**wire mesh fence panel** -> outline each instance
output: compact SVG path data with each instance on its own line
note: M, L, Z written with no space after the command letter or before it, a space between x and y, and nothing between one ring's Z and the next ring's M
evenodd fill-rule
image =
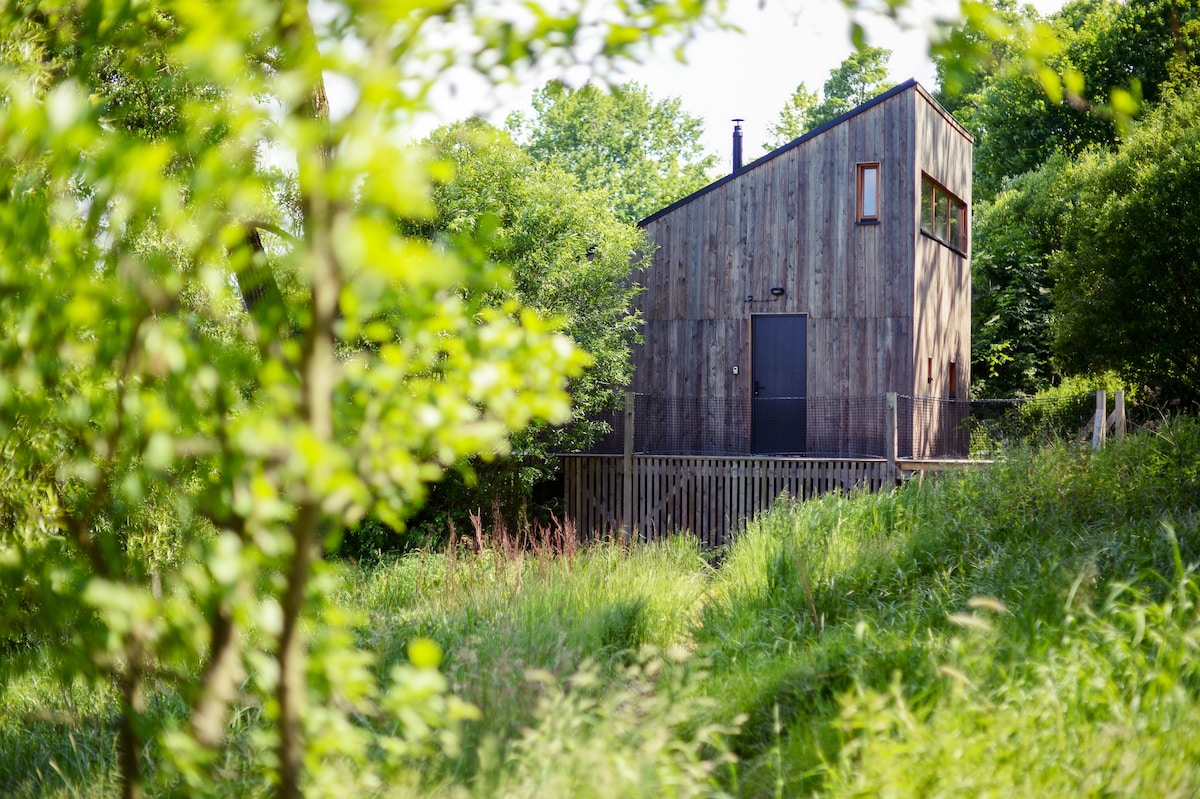
M887 455L885 436L887 427L887 411L886 394L861 397L814 398L808 400L807 418L808 424L807 446L804 454L810 457L857 457L882 458Z
M622 454L624 438L624 413L619 411L611 411L595 417L597 421L605 423L609 428L607 433L601 436L585 449L585 454Z
M905 397L898 398L898 429L903 431L898 442L898 456L902 458L955 460L967 459L969 455L969 434L972 402L965 400L949 400L927 397Z
M633 451L656 455L843 457L880 458L887 457L887 396L747 399L662 397L638 394L635 399ZM896 421L897 457L904 459L949 460L994 458L1007 447L1039 444L1057 440L1085 440L1096 406L1094 393L1048 399L986 399L956 400L927 397L898 396ZM586 450L593 454L620 454L624 451L625 413L617 411L604 417L611 430Z
M634 412L634 452L667 455L843 457L885 457L885 396L822 398L795 397L742 399L660 397L637 394ZM623 453L625 414L614 413L605 418L612 430L587 450L595 454L619 454Z
M972 401L970 418L966 421L971 456L978 458L996 457L1006 449L1018 446L1036 446L1057 441L1090 441L1096 405L1095 393L1087 393L1058 398L985 399Z

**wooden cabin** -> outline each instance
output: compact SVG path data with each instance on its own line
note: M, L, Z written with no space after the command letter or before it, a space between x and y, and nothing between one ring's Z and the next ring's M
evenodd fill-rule
M771 455L835 456L878 453L883 413L856 414L860 403L880 403L888 392L907 398L967 399L969 382L972 137L920 84L910 80L743 167L727 176L641 221L655 248L638 303L644 319L644 343L635 350L634 392L653 398L669 398L687 412L649 410L662 418L644 420L669 450L683 440L704 443L703 451ZM967 447L948 414L913 414L900 424L900 454L917 458ZM658 452L653 436L644 451Z

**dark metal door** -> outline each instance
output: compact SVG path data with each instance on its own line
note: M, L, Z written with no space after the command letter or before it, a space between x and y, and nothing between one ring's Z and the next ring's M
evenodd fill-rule
M753 395L751 410L751 451L756 454L803 454L806 450L807 324L807 315L773 314L751 316L751 375Z

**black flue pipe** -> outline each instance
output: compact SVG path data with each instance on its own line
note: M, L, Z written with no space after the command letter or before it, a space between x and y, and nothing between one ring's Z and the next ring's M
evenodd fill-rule
M741 119L733 119L734 125L732 144L733 161L732 162L732 171L735 173L740 171L743 167L742 144L743 135L740 123L745 120Z

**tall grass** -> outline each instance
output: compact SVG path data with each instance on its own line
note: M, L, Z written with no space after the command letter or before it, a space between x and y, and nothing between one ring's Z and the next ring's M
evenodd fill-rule
M999 670L1043 661L1081 613L1133 581L1149 602L1167 594L1156 575L1177 573L1177 562L1192 563L1200 556L1200 427L1187 418L1097 452L1065 445L1014 453L989 469L949 475L922 486L913 482L892 493L785 504L757 521L735 542L716 577L697 640L715 669L707 690L723 700L718 716L746 713L749 719L734 747L743 758L743 788L748 796L795 795L820 789L847 740L858 741L864 732L842 722L846 695L888 696L918 716L947 702L951 685L943 670L962 642L954 620L980 596L1005 606L1004 634L990 641L988 652ZM1175 545L1163 533L1164 522L1178 534Z
M114 691L77 680L66 684L55 677L56 664L48 658L46 650L21 648L9 652L0 662L0 795L7 797L80 797L103 794L106 788L115 793L116 770L114 764L116 739Z
M989 618L973 614L958 618L964 626L941 669L950 686L939 703L924 706L910 701L896 685L886 692L861 687L845 698L838 722L850 739L829 774L826 796L896 795L962 797L1025 795L1043 797L1188 797L1200 792L1200 740L1190 733L1200 721L1200 667L1194 655L1200 640L1200 582L1180 565L1173 591L1156 601L1143 590L1116 587L1096 609L1083 608L1048 633L1035 656L1016 660L996 656L995 650L1008 634L1004 616Z
M435 639L447 653L444 669L453 691L479 707L483 719L466 731L461 754L450 753L379 788L382 795L454 798L538 796L981 796L1200 796L1200 746L1187 731L1200 722L1200 584L1191 567L1200 560L1200 423L1181 419L1095 452L1068 445L1013 452L992 466L905 485L893 492L783 502L758 519L715 561L687 536L630 549L609 541L575 549L559 529L486 539L481 532L445 552L421 552L345 572L340 603L366 620L359 632L381 659L381 674L405 658L405 644L417 636ZM113 795L111 696L88 686L59 687L52 662L5 671L17 658L45 657L37 648L0 656L1 793L28 797ZM264 790L250 779L254 718L243 714L235 729L222 796Z
M402 659L405 643L418 635L436 640L448 654L444 669L455 693L485 709L483 722L470 729L466 756L455 767L459 773L474 773L480 748L514 740L533 720L545 693L543 684L525 678L533 670L559 681L569 680L586 662L611 678L648 647L663 651L690 646L691 633L700 615L710 569L695 539L679 537L632 551L611 540L566 553L499 545L480 547L477 552L416 553L362 572L352 599L370 615L369 635L383 665Z

